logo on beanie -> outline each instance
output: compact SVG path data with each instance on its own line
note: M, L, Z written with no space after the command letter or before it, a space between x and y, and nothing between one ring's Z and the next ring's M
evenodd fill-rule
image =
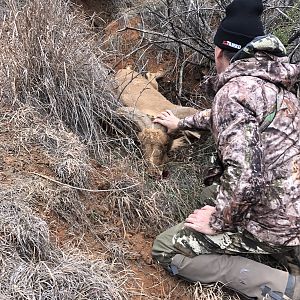
M225 45L239 50L240 48L241 50L242 46L238 44L228 41L223 41L223 45Z

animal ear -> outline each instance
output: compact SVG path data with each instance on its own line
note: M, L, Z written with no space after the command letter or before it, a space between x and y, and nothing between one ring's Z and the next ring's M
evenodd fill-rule
M150 72L147 72L146 74L146 78L150 81L154 79L156 80L157 79L164 77L167 72L167 71L168 70L160 69L158 71L154 73Z
M154 89L158 90L158 84L157 79L161 78L165 75L166 71L162 69L158 70L160 71L154 73L150 72L147 72L145 76Z
M127 119L137 125L137 126L141 131L145 128L149 128L152 126L152 122L150 117L146 114L141 112L141 111L136 108L132 107L120 107L116 111L118 115Z

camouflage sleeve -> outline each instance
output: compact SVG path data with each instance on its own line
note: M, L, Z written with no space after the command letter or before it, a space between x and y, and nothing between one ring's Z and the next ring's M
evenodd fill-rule
M198 111L196 114L192 115L180 120L178 126L179 129L184 130L190 129L193 130L210 130L211 126L211 110L209 109L205 109L207 110Z
M212 216L210 224L212 228L219 232L224 231L234 231L247 219L247 215L253 205L260 201L263 185L264 187L262 152L260 141L259 125L255 117L255 113L245 104L247 95L241 93L238 89L233 89L229 84L224 86L216 96L214 104L213 115L213 134L215 138L220 156L223 163L224 169L219 190L216 201L216 213Z

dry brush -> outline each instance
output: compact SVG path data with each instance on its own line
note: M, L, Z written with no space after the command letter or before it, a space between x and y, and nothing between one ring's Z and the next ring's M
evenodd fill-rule
M39 170L40 164L32 164L36 174L22 172L18 164L6 174L10 179L9 183L1 183L1 220L0 224L1 236L0 244L3 269L0 287L0 298L9 299L85 299L125 299L130 297L124 287L127 278L131 278L130 272L124 271L126 256L132 254L122 250L122 239L127 231L143 231L147 234L153 235L184 218L190 212L201 205L197 199L203 185L201 181L204 166L208 164L210 154L214 151L211 141L183 149L173 156L174 161L170 165L170 175L166 180L156 181L149 179L144 172L143 162L131 138L124 137L123 132L131 129L115 125L115 111L120 104L113 90L108 68L103 61L111 61L111 57L122 50L121 40L110 38L111 53L101 50L102 36L91 31L83 16L72 11L68 1L25 1L9 0L3 10L4 19L1 25L1 57L1 107L10 106L9 112L1 112L0 138L9 133L10 139L1 139L0 160L5 162L5 156L13 154L20 157L20 153L29 153L31 157L36 150L42 157L44 169ZM158 63L166 51L173 53L176 92L182 101L187 101L187 95L197 100L197 106L202 107L202 99L188 90L183 80L189 66L195 67L210 64L212 53L210 25L216 23L224 12L225 1L156 1L152 6L142 5L134 9L141 15L139 39L130 52L142 47L136 62L138 71L147 71L146 52L155 48ZM103 234L95 237L96 241L104 241L112 261L89 259L81 253L60 249L55 240L51 240L51 231L43 216L48 213L53 214L70 226L74 237L84 230L99 230ZM94 198L101 209L106 209L105 213L99 210L88 211L84 201L93 197L85 189L92 189L92 174L102 176L106 181L108 191ZM97 152L101 167L107 171L100 175L91 163L89 153L90 148ZM269 8L267 21L273 18L272 11L282 15L275 7L277 2L265 1ZM187 293L194 293L194 299L203 299L204 292L197 286ZM285 1L279 9L284 12L293 3ZM122 175L111 178L105 175L115 171ZM126 21L134 14L132 10L122 17ZM110 261L122 262L120 268L114 266ZM121 226L109 222L116 219L121 221ZM218 297L218 293L211 293L211 299ZM38 175L45 175L53 181ZM124 150L123 143L128 143ZM135 149L133 154L128 149ZM272 22L266 24L271 28Z

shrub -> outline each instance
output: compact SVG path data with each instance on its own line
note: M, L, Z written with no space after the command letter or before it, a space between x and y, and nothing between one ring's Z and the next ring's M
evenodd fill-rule
M27 104L33 106L38 110L62 120L92 148L102 154L107 143L107 132L113 130L118 133L117 127L113 126L114 112L119 103L114 93L112 82L109 76L109 70L102 61L105 54L100 48L100 42L97 36L90 29L88 24L81 15L71 10L69 1L53 0L42 1L38 0L26 1L9 0L5 19L1 33L1 54L0 58L2 95L5 102L20 106L20 104Z

